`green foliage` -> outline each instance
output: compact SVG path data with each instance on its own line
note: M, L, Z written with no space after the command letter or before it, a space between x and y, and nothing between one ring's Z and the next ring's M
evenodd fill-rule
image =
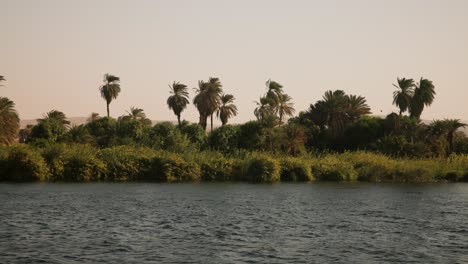
M230 125L226 125L218 128L209 134L208 139L208 144L209 148L215 150L220 151L224 153L230 153L238 149L238 142L239 126Z
M44 121L40 122L32 128L30 139L31 140L33 141L39 139L44 139L53 142L57 142L62 139L66 132L66 128L61 122L61 121L54 119L45 119Z
M239 148L250 150L260 150L264 141L264 133L262 124L258 121L249 121L239 126L239 131L238 142Z
M104 149L99 153L99 157L106 165L107 169L104 178L105 180L118 181L127 181L144 180L150 169L152 160L156 156L156 152L148 148L144 147L122 146L113 147Z
M353 181L357 180L358 176L354 169L353 164L345 160L340 159L339 155L327 155L314 160L312 167L312 172L315 177L319 180L328 181Z
M281 160L281 173L280 175L281 181L310 181L314 179L312 175L311 167L309 162L305 160L297 158L285 158Z
M95 138L97 144L101 147L107 147L112 145L116 142L117 134L116 136L117 128L117 122L115 119L109 117L99 118L90 122L85 125L91 135Z
M247 177L249 181L260 183L265 182L276 182L280 180L280 174L281 170L280 163L275 159L271 157L264 155L256 155L249 160L247 164Z
M225 157L225 156L218 152L204 151L205 152L195 153L196 154L191 153L192 159L200 166L201 170L201 180L206 181L224 181L235 180L235 164L233 160Z
M153 159L151 169L146 180L149 180L163 182L180 182L195 181L199 181L201 177L201 173L200 166L196 163L192 161L188 161L179 156L175 154L166 153L162 155Z
M23 145L14 145L8 149L8 155L6 158L4 165L4 171L3 175L0 175L0 180L7 181L42 181L47 180L49 174L46 162L45 161L40 154L40 153L33 148L29 146Z
M160 149L175 152L182 152L187 150L190 146L190 142L185 135L183 135L179 129L173 124L169 122L162 122L153 126L149 133L149 141L148 145L156 149Z
M384 136L384 119L377 117L364 116L346 128L344 135L344 139L347 149L369 149L373 150L377 148L377 140Z
M205 144L207 139L205 130L198 124L194 123L190 124L189 122L185 121L183 121L178 127L182 134L187 137L192 144L198 149Z

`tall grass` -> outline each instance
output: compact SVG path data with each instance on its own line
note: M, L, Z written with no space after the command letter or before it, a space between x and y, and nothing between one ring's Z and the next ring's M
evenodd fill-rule
M242 151L226 154L219 152L190 150L180 154L138 146L121 146L99 149L92 146L80 144L46 144L35 146L18 144L11 147L0 147L0 181L147 181L170 182L205 181L234 181L265 182L290 181L359 181L382 182L426 182L449 181L468 181L468 155L454 155L447 159L394 159L384 155L367 152L324 153L317 155L310 153L295 157L280 154Z

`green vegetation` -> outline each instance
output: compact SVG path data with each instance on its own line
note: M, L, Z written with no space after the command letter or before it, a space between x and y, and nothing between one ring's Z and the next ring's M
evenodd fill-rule
M421 123L420 116L424 109L433 103L435 95L435 87L431 80L421 78L418 84L411 79L398 78L392 102L399 108L399 113L391 113L384 117L370 116L371 110L364 96L346 94L343 90L326 91L322 99L310 105L308 109L293 117L295 111L292 99L281 84L271 80L266 81L266 91L257 104L254 114L257 120L239 124L228 124L229 120L238 114L233 95L224 93L221 81L213 76L206 81L199 81L193 103L199 113L199 120L197 124L181 120L181 113L186 109L190 102L187 86L178 82L171 84L167 104L177 117L177 125L169 122L158 123L153 125L142 108L132 107L122 116L114 118L109 115L109 105L118 95L121 90L119 77L107 73L99 92L107 104L107 117L101 117L96 113L92 113L85 124L72 126L64 113L57 110L50 111L37 121L36 125L25 127L18 132L19 118L12 101L0 96L0 181L154 181L158 182L233 181L265 182L292 181L304 182L315 181L417 182L468 181L468 137L458 129L467 126L458 119L435 120L429 124ZM213 120L216 116L221 120L222 126L214 130ZM210 133L205 132L210 118Z

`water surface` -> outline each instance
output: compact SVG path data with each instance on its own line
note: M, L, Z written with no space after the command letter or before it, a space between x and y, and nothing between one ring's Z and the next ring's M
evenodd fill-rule
M418 185L374 184L263 184L215 183L191 184L94 183L90 184L0 184L0 263L265 263L468 263L468 184L440 184Z

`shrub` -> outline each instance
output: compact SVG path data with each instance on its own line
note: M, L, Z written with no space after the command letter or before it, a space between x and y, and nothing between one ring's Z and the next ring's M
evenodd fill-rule
M98 181L103 179L103 175L105 175L106 169L105 165L97 156L99 152L98 150L90 146L86 145L71 145L66 153L64 164L64 170L63 177L54 180L75 181Z
M118 181L142 180L148 172L151 165L151 160L156 156L156 152L148 148L143 147L121 146L104 149L99 153L99 157L106 165L107 169L104 178L107 180L120 180Z
M343 160L339 159L336 155L328 155L317 159L319 160L314 160L312 167L312 172L315 177L319 180L330 181L353 181L357 180L357 174L353 166L350 162Z
M281 181L309 181L313 180L310 164L305 161L301 159L295 158L285 158L281 160Z
M190 142L185 135L183 135L177 127L173 124L169 122L162 122L153 126L149 133L150 141L148 145L156 149L169 150L167 151L182 152L186 150L186 149L190 147Z
M196 181L200 180L201 174L199 165L194 162L186 161L181 157L177 155L173 154L167 154L154 158L152 162L151 170L147 176L146 180L151 180L163 182L177 182Z
M224 181L233 180L234 161L225 157L221 153L215 152L201 152L196 154L194 160L200 166L201 170L201 179L205 181Z
M253 182L276 182L280 180L280 166L279 162L275 159L267 156L259 155L257 157L253 157L248 161L247 176L248 179Z
M1 180L14 181L42 181L47 180L48 176L48 169L46 163L40 154L37 150L29 146L23 145L16 145L9 148L8 155L6 158L4 165L5 165L5 172L2 177L0 177Z
M386 156L381 154L376 154L368 152L348 152L343 154L342 157L345 160L353 164L353 166L357 174L358 180L363 181L381 182L382 181L392 181L396 166L397 162L394 160L392 160Z

